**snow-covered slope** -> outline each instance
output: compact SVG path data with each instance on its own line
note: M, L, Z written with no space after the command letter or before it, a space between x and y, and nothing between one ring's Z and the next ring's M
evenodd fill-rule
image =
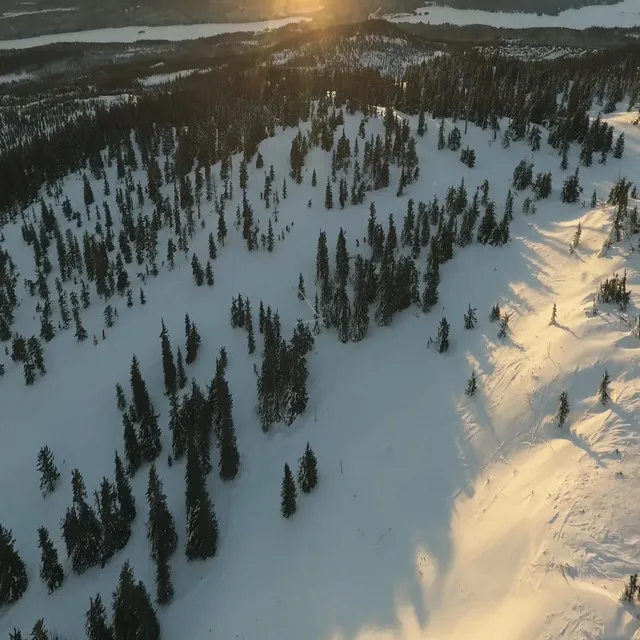
M431 3L411 14L401 14L385 17L394 22L422 22L432 24L472 25L478 24L511 29L545 27L560 27L572 29L584 29L592 27L632 27L640 25L640 2L636 0L624 0L612 5L594 5L561 11L557 16L530 13L512 12L495 12L479 10L452 8Z
M369 193L364 206L326 211L323 202L331 155L315 149L308 156L301 187L289 181L289 197L282 201L275 234L285 233L273 252L248 252L232 218L237 200L226 208L230 239L217 253L214 288L195 287L187 258L144 284L147 303L129 309L118 299L119 320L97 344L75 342L71 331L61 332L46 347L47 376L25 388L21 369L3 356L7 372L0 382L0 523L12 528L32 581L22 601L0 612L0 636L17 626L27 631L39 617L70 640L83 638L84 611L97 591L108 604L122 563L129 557L137 575L152 587L155 573L144 532L146 472L139 473L133 481L139 512L131 542L104 567L75 577L66 563L67 582L50 596L38 578L37 526L46 525L64 558L59 523L71 498L70 473L78 466L90 492L113 473L113 451L122 448L121 418L115 404L114 383L127 387L129 360L136 353L163 428L165 452L170 450L159 338L162 317L175 347L183 344L185 311L199 327L204 346L188 373L203 385L211 379L219 348L226 345L242 473L231 485L223 485L214 471L207 480L222 532L218 553L212 561L188 564L184 559L184 462L168 467L164 454L158 466L181 539L172 566L176 600L159 614L164 638L243 640L367 640L595 638L632 638L640 623L618 600L624 578L637 569L640 504L637 411L640 401L639 344L619 311L604 304L597 317L586 316L601 280L626 267L634 310L640 283L639 260L627 242L598 257L612 224L608 208L561 204L559 158L545 143L533 157L536 171L553 170L555 191L533 216L520 213L525 194L517 194L510 243L502 249L471 244L442 268L439 305L426 316L414 308L395 317L390 328L371 327L366 341L341 345L331 329L320 333L310 360L309 406L290 428L281 426L265 437L255 413L257 353L247 356L246 332L229 327L230 299L238 293L279 310L284 336L290 335L297 318L310 321L313 311L295 295L299 271L312 292L318 231L326 229L331 255L341 226L345 231L350 254L369 251L363 240L371 200L382 223L392 212L399 230L409 199L428 201L464 179L470 194L487 178L500 211L517 162L533 154L523 143L490 144L491 134L471 126L462 141L477 150L477 168L466 169L456 153L436 150L437 121L428 120L429 133L418 141L422 177L399 199L393 189ZM317 490L300 498L296 515L287 521L278 513L283 463L294 465L309 441L318 457L320 478ZM624 113L611 117L628 138L625 159L581 169L582 187L604 199L618 175L637 175L640 137ZM39 493L36 454L45 443L54 451L62 476L58 490L44 500ZM293 130L280 131L260 146L267 168L273 163L278 186L286 173ZM22 279L34 277L31 250L24 247L18 225L4 229L5 244L17 260ZM452 326L451 351L441 356L426 347L443 315ZM17 325L27 337L40 329L33 302L23 290ZM269 218L258 197L265 177L251 166L248 191L263 230ZM208 233L216 228L211 203L203 203L204 228L189 248L205 260ZM487 315L495 302L512 314L510 336L501 341ZM90 338L103 330L102 304L96 299L82 317ZM552 419L562 390L568 390L572 413L562 431ZM606 367L612 378L612 402L604 409L595 392ZM80 176L71 176L64 185L75 209L84 210ZM462 317L469 304L478 308L479 327L465 332ZM466 398L464 384L473 368L479 373L479 394ZM584 233L574 256L567 247L580 221ZM361 116L346 116L346 135L355 138ZM381 119L367 124L367 134L383 131ZM549 325L553 303L558 305L558 324ZM318 173L318 187L310 186L313 167ZM572 149L570 169L577 164L578 150ZM101 182L93 186L101 202ZM108 177L115 184L115 165Z

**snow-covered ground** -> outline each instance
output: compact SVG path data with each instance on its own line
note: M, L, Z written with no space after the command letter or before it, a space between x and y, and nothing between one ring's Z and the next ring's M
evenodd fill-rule
M144 86L156 86L164 83L168 83L178 79L186 77L196 72L196 69L192 69L188 70L185 70L163 74L154 74L140 79L139 82Z
M283 19L243 23L211 23L187 25L179 25L156 27L134 26L45 35L36 37L13 40L0 40L0 49L24 49L58 43L76 42L99 43L130 43L142 40L158 40L173 41L190 40L215 36L226 33L249 32L261 32L279 28L288 24L312 21L310 17L290 17Z
M562 11L556 16L527 13L492 12L480 10L466 10L430 4L412 14L398 14L384 16L392 22L404 22L438 24L468 25L477 24L506 28L562 27L576 29L585 29L591 27L632 27L640 25L640 0L624 0L612 5L596 5Z
M29 79L34 76L33 74L24 72L18 72L20 73L15 73L0 75L0 84L7 84L11 83L18 82Z
M0 19L4 19L17 17L29 15L33 15L45 13L56 12L70 12L78 9L75 7L67 7L65 8L53 8L36 10L28 11L21 11L5 12L0 15Z
M0 637L16 626L28 631L39 616L70 640L84 638L83 615L97 591L108 605L122 563L129 557L137 575L153 590L154 571L144 531L146 476L144 469L133 481L139 514L130 543L105 568L74 577L66 563L67 582L51 596L38 578L37 526L47 525L63 559L59 522L71 497L70 470L80 467L90 494L104 475L113 475L113 451L122 449L121 419L115 403L114 383L127 385L130 356L137 354L163 429L165 452L169 450L168 407L164 396L159 335L162 317L175 347L183 343L184 313L188 311L203 337L202 351L187 373L203 384L210 380L219 348L225 345L229 354L228 374L241 459L241 476L224 486L213 471L207 481L222 532L218 553L210 562L187 564L180 549L172 561L175 601L160 613L164 638L243 640L507 640L637 638L640 621L618 600L625 579L640 563L640 442L637 416L640 409L640 344L617 309L603 305L597 318L587 316L600 281L627 268L633 314L637 314L640 260L627 241L598 257L612 222L609 208L561 204L559 158L545 143L533 157L536 171L553 171L554 191L533 216L520 213L525 194L517 194L510 243L502 249L472 244L441 268L440 304L426 316L414 309L395 317L390 328L372 327L365 342L340 345L334 331L321 332L310 360L309 408L290 428L279 427L265 437L255 414L256 380L252 369L260 355L247 356L246 332L229 327L231 297L249 295L255 312L261 299L279 311L284 335L289 337L297 318L311 319L311 310L295 296L299 271L312 292L318 231L326 229L332 259L339 228L345 229L350 254L364 251L369 202L374 201L382 224L392 212L399 232L409 197L426 201L464 180L470 195L487 177L498 211L502 211L514 166L532 153L524 143L490 144L491 133L471 127L462 141L477 150L477 168L466 169L455 152L436 150L437 122L428 119L428 135L417 140L422 176L401 199L396 197L397 169L388 190L369 193L364 206L326 211L322 203L332 156L316 148L309 153L301 187L289 181L289 197L281 203L276 235L295 222L273 253L247 251L231 220L241 193L226 207L230 237L214 262L215 287L195 287L188 259L144 284L148 304L129 309L118 299L119 321L96 346L76 343L70 330L46 345L47 376L25 388L21 369L3 356L8 371L0 381L0 523L12 528L32 581L22 601L0 612ZM579 169L585 193L605 198L618 175L637 176L640 162L640 131L623 111L608 118L628 137L624 160ZM284 462L295 465L308 440L318 456L320 480L317 490L299 500L298 511L290 521L279 516L280 483ZM183 547L184 541L184 463L168 467L163 455L158 465ZM275 165L277 186L287 173L290 144L296 131L289 128L259 145L267 166ZM45 443L54 451L62 476L58 490L44 500L39 493L36 454ZM32 251L24 246L18 225L4 229L5 244L19 264L20 280L34 277ZM33 300L22 290L16 328L28 336L40 330ZM425 347L443 315L452 325L451 351L441 356ZM251 164L248 192L263 230L269 217L259 197L265 176ZM203 203L204 228L189 248L206 260L208 234L217 224L211 204ZM512 315L509 339L499 340L487 314L495 302ZM90 338L103 332L103 305L95 299L82 317ZM562 390L568 390L572 413L562 430L552 420ZM604 409L595 392L606 367L612 377L612 402ZM75 209L83 211L82 181L74 174L64 184ZM466 332L461 321L469 303L478 309L479 327ZM471 400L462 393L472 368L479 373L479 393ZM579 222L583 229L581 246L572 257L567 247ZM361 118L346 116L346 134L354 140ZM367 135L383 131L380 118L367 124ZM112 211L116 180L116 166L109 169ZM558 323L549 326L552 304L558 304ZM318 187L310 186L313 167L318 171ZM62 229L83 233L61 218ZM570 169L577 164L578 150L573 148ZM102 202L102 182L93 189Z

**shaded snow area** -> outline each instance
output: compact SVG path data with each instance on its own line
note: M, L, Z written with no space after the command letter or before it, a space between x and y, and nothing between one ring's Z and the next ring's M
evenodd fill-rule
M156 74L139 79L139 82L144 86L155 86L171 82L178 79L187 77L198 71L195 69L191 69L189 70L185 70L163 74Z
M406 39L375 35L363 35L359 34L354 36L326 39L321 38L305 42L300 46L279 51L272 56L272 63L276 65L286 65L319 68L335 65L351 69L375 69L386 75L400 77L408 67L427 61L435 56L442 55L441 51L418 48Z
M453 151L437 151L437 121L427 119L428 133L417 141L421 178L397 198L398 167L392 167L391 188L367 194L364 205L325 210L324 188L331 171L331 154L314 147L307 157L301 186L290 180L276 220L260 199L265 171L250 164L248 191L260 229L266 231L270 214L277 240L273 253L248 250L233 220L243 194L234 186L233 201L226 206L229 237L214 261L215 286L196 287L189 262L193 251L206 263L208 233L217 229L212 203L202 202L203 227L190 242L189 256L178 252L175 269L145 280L146 305L138 304L138 265L127 265L134 288L134 307L115 297L119 318L102 341L104 303L95 296L82 318L90 339L77 344L72 331L61 331L45 347L47 375L26 388L21 367L1 354L7 372L0 382L0 510L2 524L12 529L31 579L22 601L0 612L0 638L15 628L30 629L38 617L69 640L84 638L84 612L99 591L108 609L122 563L129 558L137 575L152 591L156 573L145 534L147 473L144 467L132 481L139 512L129 544L105 566L74 576L64 551L59 524L71 499L71 469L80 468L90 496L105 475L112 478L114 450L122 451L122 428L113 386L119 382L128 391L130 357L136 353L163 431L163 452L157 464L179 535L179 549L171 561L175 600L159 612L163 638L244 640L450 640L628 639L640 636L636 611L619 601L624 580L640 563L640 442L637 418L640 407L640 341L630 333L640 296L640 258L627 239L599 255L611 229L612 209L602 204L619 175L637 176L640 170L640 130L622 113L607 117L627 139L624 159L579 169L586 201L595 188L598 205L560 203L561 182L577 166L579 149L571 147L569 172L561 173L557 153L546 144L533 155L526 143L490 144L492 134L470 125L462 143L477 150L477 167L468 170ZM257 351L248 356L246 331L230 327L231 297L248 296L256 313L260 299L279 311L283 336L290 336L297 319L312 320L312 309L295 295L300 271L312 296L318 231L326 230L332 268L339 228L345 231L349 253L370 256L364 241L371 201L386 231L388 214L393 214L399 234L409 198L444 202L448 188L463 179L470 196L485 179L501 213L514 169L523 158L533 158L535 171L553 171L553 191L532 216L521 213L527 192L516 192L510 242L503 248L471 244L441 267L440 302L426 315L414 307L394 317L391 327L371 326L364 342L340 344L334 329L322 329L310 356L309 405L291 427L277 426L266 436L256 414L256 364L259 368L263 337L256 331ZM198 325L203 347L186 374L203 385L211 379L220 347L225 346L242 471L233 483L223 484L214 470L206 479L220 526L219 552L210 562L185 562L184 460L167 466L170 439L159 336L163 318L174 348L184 348L184 313ZM287 521L279 513L283 464L295 467L308 441L318 457L319 484L311 494L299 496L297 513ZM22 282L35 277L32 250L24 245L19 224L4 228L5 244L18 264L20 301L15 328L26 336L39 333L38 313ZM40 580L37 527L48 526L67 574L65 585L50 596ZM597 317L588 315L600 282L625 269L632 296L628 314L601 303ZM281 130L259 145L267 170L273 163L278 187L288 173L291 142L298 130ZM39 493L36 454L45 443L53 450L62 476L57 490L45 499ZM451 323L451 348L445 355L426 348L443 315ZM495 303L512 316L508 336L500 340L488 314ZM74 209L84 212L82 177L73 174L63 183ZM566 389L572 409L563 429L555 422L559 394ZM596 391L606 368L611 376L611 403L601 406ZM465 331L462 318L469 304L477 308L478 327ZM111 211L116 213L116 162L108 169ZM44 193L58 215L62 231L83 236ZM346 135L354 141L362 116L345 116ZM479 392L471 399L464 394L466 380L475 368ZM583 236L573 256L567 248L580 222ZM160 230L158 263L166 257L167 229ZM365 135L383 133L382 119L370 119ZM103 201L102 180L92 184L97 201ZM424 249L417 263L423 272L427 258ZM558 311L556 324L549 324L554 303ZM133 178L147 184L142 169ZM315 167L319 186L310 186Z
M640 25L640 0L625 0L612 5L595 5L562 11L557 16L515 12L494 12L479 10L458 9L429 3L423 8L419 9L413 14L400 14L384 16L392 22L415 22L419 23L465 25L479 24L502 28L510 28L514 29L543 27L559 27L575 29L586 29L592 27L631 27Z
M279 28L289 24L311 21L310 17L292 17L283 19L244 23L211 23L187 25L178 25L157 27L135 26L82 31L78 32L54 34L14 40L0 40L0 49L23 49L59 43L81 42L92 43L130 43L142 40L178 41L212 37L226 33L249 32L261 32Z

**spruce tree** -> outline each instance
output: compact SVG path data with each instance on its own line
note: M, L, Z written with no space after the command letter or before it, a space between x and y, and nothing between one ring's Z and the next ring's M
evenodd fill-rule
M298 479L300 490L304 493L309 493L314 489L317 484L318 479L317 464L317 459L308 442L307 443L304 454L299 460Z
M148 505L147 536L150 545L151 557L158 562L166 562L176 550L178 540L173 517L168 508L162 482L157 473L155 464L151 464L148 478L147 499Z
M113 640L160 640L160 627L148 593L142 582L135 583L135 578L130 564L127 560L122 568L117 587L113 594Z
M64 573L61 565L58 559L58 554L50 538L48 530L44 527L38 527L39 546L41 551L40 578L47 586L49 595L61 586L64 580Z
M555 302L552 309L552 313L551 318L549 325L555 325L557 321L557 306Z
M505 314L501 315L500 322L500 328L498 334L498 338L506 338L509 326L508 325L510 318L510 314Z
M302 301L306 299L306 294L303 275L300 272L299 276L298 289L297 296L298 294L298 299Z
M101 566L104 567L114 554L125 547L131 535L130 521L126 517L118 503L116 487L104 476L99 492L95 492L95 496L101 528Z
M605 370L600 384L598 390L598 396L600 401L603 406L606 406L610 399L609 387L610 381L610 377L607 370Z
M477 390L477 379L476 374L474 369L471 375L467 382L467 386L465 392L467 396L472 397L474 396Z
M41 475L40 484L40 489L45 497L50 493L54 491L60 476L55 464L53 452L46 445L39 450L37 461L37 468Z
M465 329L469 330L475 328L477 322L476 315L476 308L472 308L470 304L468 309L464 316L464 325Z
M14 548L15 542L11 530L7 529L0 525L0 575L2 578L0 581L0 606L11 604L20 599L26 590L28 585L28 578L25 564Z
M570 410L570 406L568 398L568 392L564 391L560 393L559 402L559 406L557 414L558 427L562 427L565 423Z
M329 178L327 181L325 192L325 209L333 209L333 194Z
M127 403L126 405L126 400L122 386L118 382L115 386L116 392L117 407L119 411L124 412L126 409Z
M156 602L162 606L170 604L173 599L174 591L171 579L171 573L170 566L166 558L160 558L156 563Z
M162 318L161 342L162 360L164 377L165 393L167 396L175 392L177 388L177 374L173 355L167 330Z
M489 317L490 322L495 322L495 321L500 319L501 315L501 311L498 303L496 303L492 308Z
M132 523L136 515L135 501L129 480L124 470L123 464L117 451L115 453L115 480L118 503L123 516L127 522Z
M436 340L437 347L439 353L444 353L448 351L449 347L449 337L450 327L448 321L443 317L439 323L438 332Z
M194 362L197 357L198 352L201 341L201 339L196 326L194 323L190 322L188 314L185 317L186 345L186 356L185 360L186 364L190 364Z
M44 623L44 621L42 618L37 620L32 629L30 636L30 640L49 640L49 633Z
M215 407L219 454L219 475L222 480L227 481L234 479L238 473L240 461L237 445L232 413L233 402L222 368L214 380L215 392Z
M205 272L206 282L209 287L213 286L215 281L214 278L214 274L211 262L207 261Z
M204 559L212 557L216 554L218 538L218 527L213 506L206 489L204 477L195 443L191 439L187 446L186 485L186 498L187 530L185 554L188 560Z
M296 511L297 505L296 507L297 492L293 476L288 464L285 463L284 468L284 474L282 482L281 497L281 512L284 517L287 518L291 517Z
M124 451L127 462L127 468L129 475L134 476L142 462L142 456L138 439L134 424L128 412L122 415L124 434L123 432L124 444Z
M180 347L178 347L177 354L177 381L179 389L184 389L187 383L187 378L184 366L182 353Z
M85 615L85 630L87 634L88 640L113 640L113 632L111 626L107 623L106 610L99 593L94 598L90 598L90 606Z

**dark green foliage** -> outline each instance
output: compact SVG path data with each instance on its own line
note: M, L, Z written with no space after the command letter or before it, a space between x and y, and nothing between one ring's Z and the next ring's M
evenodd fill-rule
M162 319L161 342L162 361L164 377L165 393L169 395L177 390L177 373L174 361L173 353L171 347L167 329L166 328L163 320Z
M37 461L37 468L41 475L40 484L40 489L45 497L50 493L54 491L60 476L60 475L55 464L53 453L49 447L46 445L39 450Z
M603 303L617 303L622 311L626 311L630 301L631 293L626 287L627 276L625 271L621 278L616 273L611 279L607 278L600 286L598 294L598 302Z
M469 305L468 309L464 316L464 325L465 329L469 330L475 328L477 323L476 314L476 309L471 307L471 305Z
M494 322L500 319L501 315L501 311L498 303L496 303L492 308L489 317L490 322Z
M156 602L159 604L164 606L170 604L173 599L174 591L171 579L171 575L170 566L166 558L160 558L156 564Z
M605 370L600 384L598 390L598 394L599 400L603 406L607 405L610 399L609 385L610 383L610 377L607 370Z
M559 402L559 406L557 414L558 427L562 427L565 423L570 410L570 406L568 398L568 392L564 391L560 393Z
M574 174L565 180L561 195L561 199L563 203L569 203L569 204L577 202L582 192L582 188L579 182L579 174L577 167Z
M111 626L107 623L106 610L102 601L100 594L98 593L95 598L90 598L90 606L85 615L85 630L87 634L88 640L113 640L113 632Z
M467 382L467 386L465 392L466 396L473 397L477 390L477 379L476 374L474 369L471 375Z
M212 503L207 492L203 473L195 444L191 440L187 446L186 483L186 498L187 530L185 554L188 560L204 559L212 557L216 554L218 538L218 527Z
M0 581L0 606L11 604L15 602L21 598L26 590L28 585L28 578L26 570L26 566L14 548L15 542L11 530L7 529L0 525L0 575L2 578Z
M500 322L500 328L498 334L498 338L506 338L509 327L510 314L505 314L501 315Z
M198 351L201 343L201 339L195 324L190 321L188 314L186 314L185 319L186 349L186 356L185 360L186 364L190 364L194 362L197 357Z
M136 585L133 570L127 560L122 567L117 587L113 594L113 640L160 640L160 627L147 590L140 580Z
M142 455L137 435L134 424L129 413L122 413L123 427L123 433L125 457L127 461L127 469L129 474L133 476L139 468L142 462Z
M47 586L49 594L50 594L61 586L64 580L64 573L61 565L58 559L58 554L50 538L49 533L45 527L38 527L39 546L41 553L40 578Z
M148 509L147 536L150 546L151 557L158 562L166 562L176 550L178 540L173 517L168 509L161 479L158 475L154 464L152 464L149 471L147 494Z
M282 483L281 496L281 512L284 517L288 518L295 514L297 507L296 502L297 496L297 492L293 476L288 464L285 463Z
M135 501L129 480L125 473L121 459L117 451L115 453L115 479L117 496L119 507L123 517L130 523L135 519L136 513Z
M634 603L640 595L640 586L638 580L638 573L631 574L628 581L624 588L623 594L622 596L624 600L630 603Z
M187 383L187 377L185 372L182 354L180 347L178 347L177 354L177 381L179 389L184 389Z
M436 345L439 353L444 353L448 351L449 347L449 340L450 326L447 320L443 317L439 323L438 332L436 339Z
M317 460L315 455L308 442L307 443L304 454L299 460L298 477L298 481L300 489L303 493L310 493L315 487L318 481Z

